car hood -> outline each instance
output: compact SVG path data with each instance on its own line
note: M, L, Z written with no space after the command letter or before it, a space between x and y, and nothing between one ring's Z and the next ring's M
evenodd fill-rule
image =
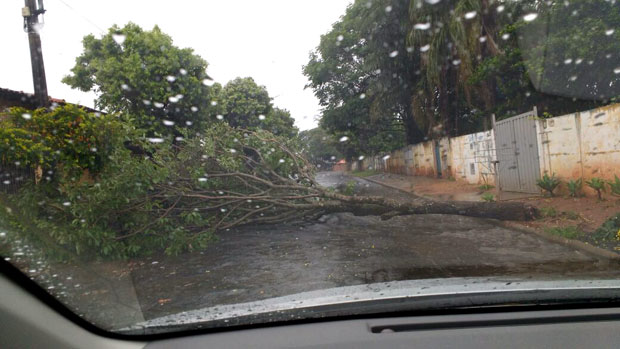
M620 299L620 280L539 280L494 277L490 278L451 278L396 281L333 288L300 293L251 302L215 306L192 310L151 319L116 331L125 334L149 334L192 329L224 327L315 318L425 310L466 308L505 305L526 305L586 302L608 302Z

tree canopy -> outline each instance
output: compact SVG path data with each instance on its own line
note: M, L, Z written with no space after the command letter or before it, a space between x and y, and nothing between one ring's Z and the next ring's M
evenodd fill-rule
M526 0L522 1L454 0L434 1L412 0L356 0L321 39L319 46L312 52L303 70L322 107L321 126L333 136L347 135L351 145L349 153L360 155L388 150L434 137L453 136L482 130L489 126L492 113L499 119L529 110L535 105L544 116L562 114L595 107L617 99L620 94L620 39L620 8L605 0L551 1ZM372 146L366 130L374 130L376 136L384 140L399 139L398 133L404 133L405 143L378 142Z

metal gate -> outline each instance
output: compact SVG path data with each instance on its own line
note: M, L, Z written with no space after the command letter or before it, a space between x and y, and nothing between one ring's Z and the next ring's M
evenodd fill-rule
M535 182L540 178L540 171L535 117L537 116L537 111L535 107L532 111L528 112L506 119L497 122L493 119L497 159L498 186L500 190L529 193L541 193Z

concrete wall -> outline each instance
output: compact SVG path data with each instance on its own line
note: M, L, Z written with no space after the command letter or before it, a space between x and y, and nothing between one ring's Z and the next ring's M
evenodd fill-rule
M539 140L539 148L541 175L545 173L555 174L564 180L583 178L587 180L593 177L598 177L608 180L614 179L614 174L620 176L620 104L615 104L587 111L537 121L537 129ZM561 186L560 192L565 191L565 186ZM589 188L584 185L584 189L588 192Z
M620 103L592 110L560 116L544 120L537 120L536 127L541 176L545 173L554 173L565 182L571 179L599 177L609 180L613 179L615 174L620 176ZM496 179L494 162L496 158L494 132L490 130L453 138L447 138L410 145L384 156L377 156L359 161L359 165L354 165L356 169L375 169L393 173L420 176L437 177L437 165L434 148L438 143L442 178L452 177L457 180L473 184L495 184ZM564 185L559 189L559 193L567 191ZM584 185L584 190L589 193L589 188Z

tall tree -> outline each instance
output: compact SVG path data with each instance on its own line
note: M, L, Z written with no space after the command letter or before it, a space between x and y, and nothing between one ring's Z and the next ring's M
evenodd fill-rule
M65 77L62 82L83 91L95 91L97 95L96 106L110 112L120 112L125 118L133 120L138 127L147 129L149 134L173 134L174 126L202 130L208 122L213 113L211 101L215 96L210 86L212 82L206 72L207 62L188 48L182 49L173 45L172 39L156 26L150 31L146 31L135 24L129 23L124 27L112 26L101 39L88 34L83 40L84 51L76 60L76 64L71 70L72 74Z

